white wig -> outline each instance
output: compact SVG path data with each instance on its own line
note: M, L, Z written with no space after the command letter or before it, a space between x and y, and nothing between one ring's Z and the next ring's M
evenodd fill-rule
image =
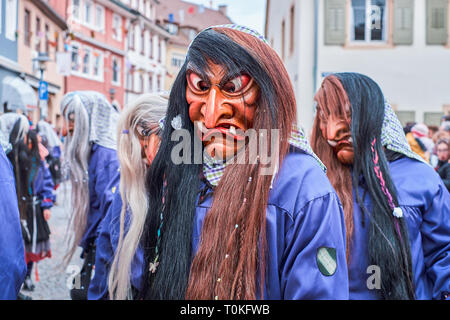
M125 299L130 288L131 263L138 247L144 227L148 206L145 179L147 169L142 157L141 147L137 132L138 127L148 130L159 130L159 120L165 116L168 102L164 95L150 94L145 94L129 105L120 116L118 128L118 156L121 168L120 189L123 206L121 213L119 242L109 276L108 286L111 299ZM125 233L125 221L129 222L129 231Z
M74 121L74 129L73 134L65 136L64 147L64 161L62 166L63 176L69 176L72 188L71 197L72 210L67 227L67 239L69 246L69 250L64 258L64 264L67 265L72 257L83 236L85 231L89 206L88 166L92 142L108 148L116 149L116 136L118 113L111 105L104 96L96 92L90 91L77 91L66 94L61 103L61 112L66 122L70 119Z

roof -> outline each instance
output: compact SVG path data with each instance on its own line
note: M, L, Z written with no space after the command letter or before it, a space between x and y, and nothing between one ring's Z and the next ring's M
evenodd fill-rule
M233 23L232 22L229 17L226 16L219 11L200 5L180 0L163 0L157 5L156 12L156 19L162 24L165 22L169 22L169 14L173 14L174 22L183 27L191 27L200 31L210 26Z
M32 3L42 11L48 18L54 22L63 30L67 30L68 28L66 21L47 3L45 1L39 0L30 0L31 4Z

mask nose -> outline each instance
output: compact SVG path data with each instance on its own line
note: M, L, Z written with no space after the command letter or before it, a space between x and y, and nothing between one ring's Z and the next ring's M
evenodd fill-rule
M344 120L336 119L331 119L328 121L327 128L327 139L329 140L333 140L337 141L342 139L346 137L350 134L349 130L348 125Z
M229 118L233 115L233 111L232 111L230 106L226 103L225 104L225 99L218 88L214 85L210 90L207 100L202 111L204 118L204 124L206 128L210 129L215 127L220 119L225 118Z

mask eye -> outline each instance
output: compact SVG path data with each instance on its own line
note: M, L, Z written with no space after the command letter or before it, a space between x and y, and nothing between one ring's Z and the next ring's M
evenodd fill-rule
M190 72L187 77L189 82L194 89L200 91L206 91L210 88L209 87L208 83L195 73L194 72Z
M229 93L233 93L238 92L245 88L247 86L251 79L249 75L247 75L243 74L229 81L223 86L223 90Z

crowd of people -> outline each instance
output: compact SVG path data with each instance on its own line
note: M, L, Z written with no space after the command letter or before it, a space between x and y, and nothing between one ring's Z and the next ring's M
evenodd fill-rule
M89 90L66 93L61 104L64 146L44 122L31 127L26 118L17 114L0 116L0 132L7 132L0 151L0 196L2 200L0 242L6 241L11 245L1 247L3 259L0 263L0 298L15 299L22 285L32 291L30 276L34 262L51 257L48 222L56 188L66 177L71 186L71 206L68 238L69 247L63 262L66 266L80 246L83 265L70 292L73 300L98 299L212 300L347 299L450 299L450 196L448 191L449 131L448 118L437 131L418 123L403 127L375 81L359 73L336 73L327 76L314 97L317 107L310 141L296 121L298 108L288 74L280 58L260 34L243 26L225 25L206 28L191 43L184 63L169 93L143 95L120 112L101 94ZM373 281L368 281L368 270L375 270Z
M442 116L441 126L428 126L422 123L407 123L404 129L406 137L413 151L418 154L436 170L450 192L450 155L449 151L450 143L450 115Z

